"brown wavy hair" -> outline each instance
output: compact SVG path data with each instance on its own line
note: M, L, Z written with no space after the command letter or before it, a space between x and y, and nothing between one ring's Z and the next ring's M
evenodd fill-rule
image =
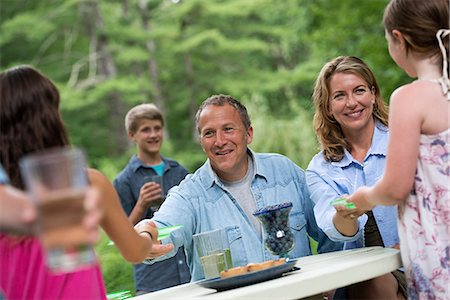
M19 161L21 157L29 153L53 147L65 146L69 144L67 133L59 112L60 96L56 87L48 78L32 67L28 66L19 66L0 72L0 161L9 177L12 185L18 188L24 188L19 169Z
M330 105L331 99L329 85L330 80L333 74L338 73L351 73L363 79L375 94L375 101L373 109L373 117L388 127L388 108L382 98L378 84L374 75L370 68L359 58L352 56L340 56L324 64L315 82L314 90L312 98L315 107L314 122L314 128L322 149L325 160L330 161L340 161L344 156L344 148L351 152L351 145L348 143L340 125L335 119L330 111Z
M429 56L436 57L437 61L442 65L443 59L436 35L438 29L449 29L449 4L448 0L428 0L424 1L408 0L392 0L385 8L383 19L383 23L386 30L390 35L394 29L401 32L405 39L405 46L407 53L412 50L423 57ZM449 36L443 37L443 44L447 53L449 53ZM450 73L450 57L448 54L447 59L448 67L447 71Z

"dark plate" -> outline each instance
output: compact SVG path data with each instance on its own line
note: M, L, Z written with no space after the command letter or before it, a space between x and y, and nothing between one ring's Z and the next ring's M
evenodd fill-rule
M196 283L202 286L208 288L216 289L218 291L222 291L253 284L261 282L280 277L285 273L296 270L299 270L300 268L295 267L296 260L290 260L282 265L273 267L266 269L243 274L227 278L216 278L200 281Z

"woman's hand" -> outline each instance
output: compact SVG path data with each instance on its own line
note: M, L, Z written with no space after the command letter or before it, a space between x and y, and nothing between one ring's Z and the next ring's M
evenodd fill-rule
M338 215L338 217L347 220L356 220L357 218L365 213L365 211L361 211L360 209L350 209L345 206L335 206L336 211L336 215Z
M358 220L359 216L363 215L367 211L359 209L358 207L354 208L349 208L345 205L334 205L336 212L333 218L333 223L338 231L342 234L346 236L354 236L358 231L359 227ZM348 195L343 195L340 197L347 199Z
M366 210L362 210L362 209L358 207L350 208L349 207L350 202L346 200L350 197L347 195L342 195L339 200L344 200L342 205L340 204L338 205L334 205L336 212L337 217L346 220L353 220L357 219L361 215L365 214Z

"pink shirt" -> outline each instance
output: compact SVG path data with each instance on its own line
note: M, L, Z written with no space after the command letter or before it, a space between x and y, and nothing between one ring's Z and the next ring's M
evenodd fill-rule
M106 299L106 292L99 265L97 264L85 269L76 272L57 275L50 273L45 265L42 248L38 239L29 237L19 240L10 237L4 234L0 234L0 292L7 300L18 299Z

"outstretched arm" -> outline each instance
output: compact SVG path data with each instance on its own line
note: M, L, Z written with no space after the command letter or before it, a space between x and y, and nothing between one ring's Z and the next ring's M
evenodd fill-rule
M365 213L361 210L348 210L343 207L333 207L330 202L344 195L341 192L331 178L325 178L316 172L311 170L306 170L306 178L311 199L314 203L314 214L318 225L327 235L332 241L352 241L358 239L361 234L360 228L364 227L365 218L357 218Z
M390 128L389 142L386 165L384 176L372 188L364 187L357 190L347 201L354 202L357 207L361 209L368 210L372 209L375 205L396 205L405 200L409 194L413 186L419 150L419 143L421 128L423 121L423 112L427 108L422 106L425 101L414 101L421 92L413 89L403 87L394 92L391 98L390 114L389 118Z
M135 263L141 262L147 257L152 247L156 247L162 252L167 253L173 249L173 245L162 245L156 244L157 232L155 234L156 229L148 228L149 232L153 232L153 239L146 232L138 233L139 229L135 230L125 214L120 204L117 193L112 185L104 175L98 171L93 169L88 170L90 182L93 186L97 187L100 193L101 205L103 212L103 217L100 224L107 234L115 244L125 259L130 262Z

